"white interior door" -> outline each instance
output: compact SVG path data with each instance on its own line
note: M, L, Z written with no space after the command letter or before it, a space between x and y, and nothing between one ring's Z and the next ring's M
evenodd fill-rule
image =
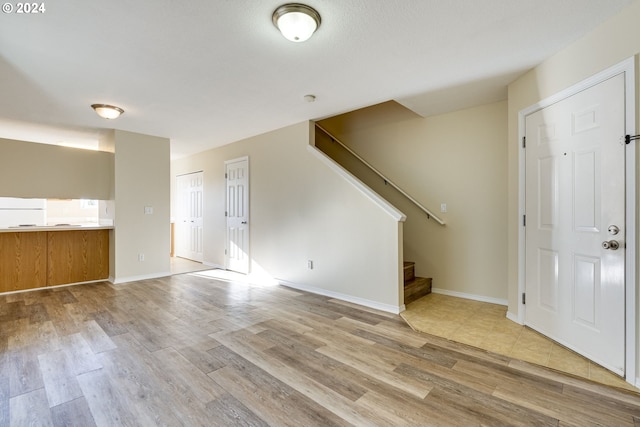
M177 209L178 213L175 233L176 255L185 258L200 262L204 261L203 260L203 172L190 173L192 174L181 175L177 177L177 196L178 204Z
M225 252L227 269L247 274L249 269L249 173L248 158L243 158L225 162L226 194L226 209L227 239Z
M621 376L625 374L625 147L619 138L625 134L625 86L624 75L620 74L527 116L525 121L526 133L526 201L525 252L526 324Z

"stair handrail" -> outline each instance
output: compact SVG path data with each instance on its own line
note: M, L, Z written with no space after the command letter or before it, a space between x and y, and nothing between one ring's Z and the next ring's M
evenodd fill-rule
M420 209L426 213L428 219L432 219L443 226L446 225L444 221L402 189L359 155L316 122L314 125L331 138L335 142L341 146L371 170L384 180L385 184L390 185L414 204Z

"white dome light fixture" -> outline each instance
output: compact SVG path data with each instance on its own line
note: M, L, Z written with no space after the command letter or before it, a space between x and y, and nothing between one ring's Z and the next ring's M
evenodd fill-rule
M118 107L110 105L104 104L92 104L91 106L100 117L107 119L117 119L120 115L124 113L124 110Z
M303 42L310 38L313 33L319 28L321 22L321 18L318 12L314 9L306 5L298 3L291 3L282 5L275 10L272 16L272 20L274 24L280 31L284 37L293 42Z

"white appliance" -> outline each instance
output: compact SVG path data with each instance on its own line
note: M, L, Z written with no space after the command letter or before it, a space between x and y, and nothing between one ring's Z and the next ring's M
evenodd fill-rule
M5 197L0 197L0 228L5 228L21 226L42 226L46 224L46 199L9 198Z

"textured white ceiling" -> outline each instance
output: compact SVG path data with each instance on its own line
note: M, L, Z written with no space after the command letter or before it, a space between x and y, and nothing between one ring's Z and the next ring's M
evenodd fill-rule
M322 26L306 43L292 43L283 38L271 23L272 12L284 0L44 0L46 11L38 15L0 14L0 136L48 143L94 141L102 128L114 128L170 138L173 159L306 120L323 118L393 99L425 116L506 98L506 84L592 29L634 0L307 0L322 15ZM93 103L111 103L127 110L116 122L102 120L88 107ZM314 104L303 100L305 94L317 95Z

